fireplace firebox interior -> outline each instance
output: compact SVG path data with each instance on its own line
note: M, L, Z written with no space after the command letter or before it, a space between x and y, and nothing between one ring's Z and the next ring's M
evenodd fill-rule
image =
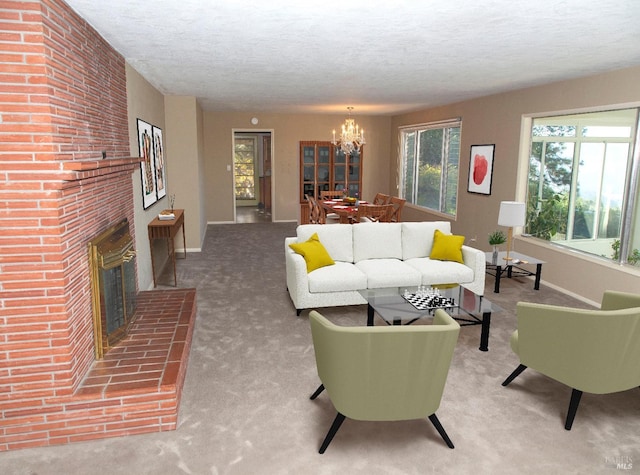
M89 242L89 249L93 310L95 353L96 359L101 359L106 351L127 335L128 330L134 319L137 292L134 242L130 234L128 220L125 218L101 233Z

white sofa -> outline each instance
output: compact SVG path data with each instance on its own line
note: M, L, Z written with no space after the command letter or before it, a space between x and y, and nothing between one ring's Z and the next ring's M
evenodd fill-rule
M368 303L357 291L364 289L457 283L479 295L483 295L485 280L485 256L483 251L462 245L463 263L430 259L434 233L437 229L446 234L451 234L449 221L433 221L429 222L369 223L330 225L307 224L297 226L297 237L285 237L285 252L287 289L299 316L303 309ZM319 268L308 273L304 257L290 249L289 244L307 241L315 232L335 264Z

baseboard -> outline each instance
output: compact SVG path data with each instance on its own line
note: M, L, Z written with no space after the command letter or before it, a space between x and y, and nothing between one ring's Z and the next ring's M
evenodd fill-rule
M223 224L236 224L235 221L209 221L208 220L207 225ZM295 219L291 219L293 220L273 220L272 223L296 223L299 221Z
M544 280L541 280L540 283L557 291L564 294L583 302L593 306L600 309L600 302L595 302L580 295L563 288L554 284L552 284ZM527 277L528 280L534 281L534 277Z

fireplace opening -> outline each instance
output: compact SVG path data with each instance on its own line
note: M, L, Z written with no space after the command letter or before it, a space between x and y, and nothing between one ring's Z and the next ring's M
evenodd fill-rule
M92 295L95 353L96 359L102 359L103 355L120 340L126 336L129 328L135 317L135 309L137 293L136 288L135 251L133 247L133 240L130 234L128 220L125 218L89 241L89 255Z

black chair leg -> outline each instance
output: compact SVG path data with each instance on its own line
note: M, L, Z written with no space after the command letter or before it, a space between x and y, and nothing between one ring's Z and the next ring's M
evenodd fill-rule
M502 384L502 386L506 386L509 384L520 374L528 367L526 365L520 364L507 378Z
M573 388L570 403L565 424L565 430L571 430L574 419L579 405L582 394L582 391L577 390Z
M325 451L345 419L345 416L340 413L338 413L321 446L319 450L319 454L324 454Z
M428 417L431 422L434 426L449 448L453 449L454 445L451 440L448 436L443 427L434 413Z
M319 396L323 391L325 389L323 384L322 383L310 397L311 400L313 400Z

